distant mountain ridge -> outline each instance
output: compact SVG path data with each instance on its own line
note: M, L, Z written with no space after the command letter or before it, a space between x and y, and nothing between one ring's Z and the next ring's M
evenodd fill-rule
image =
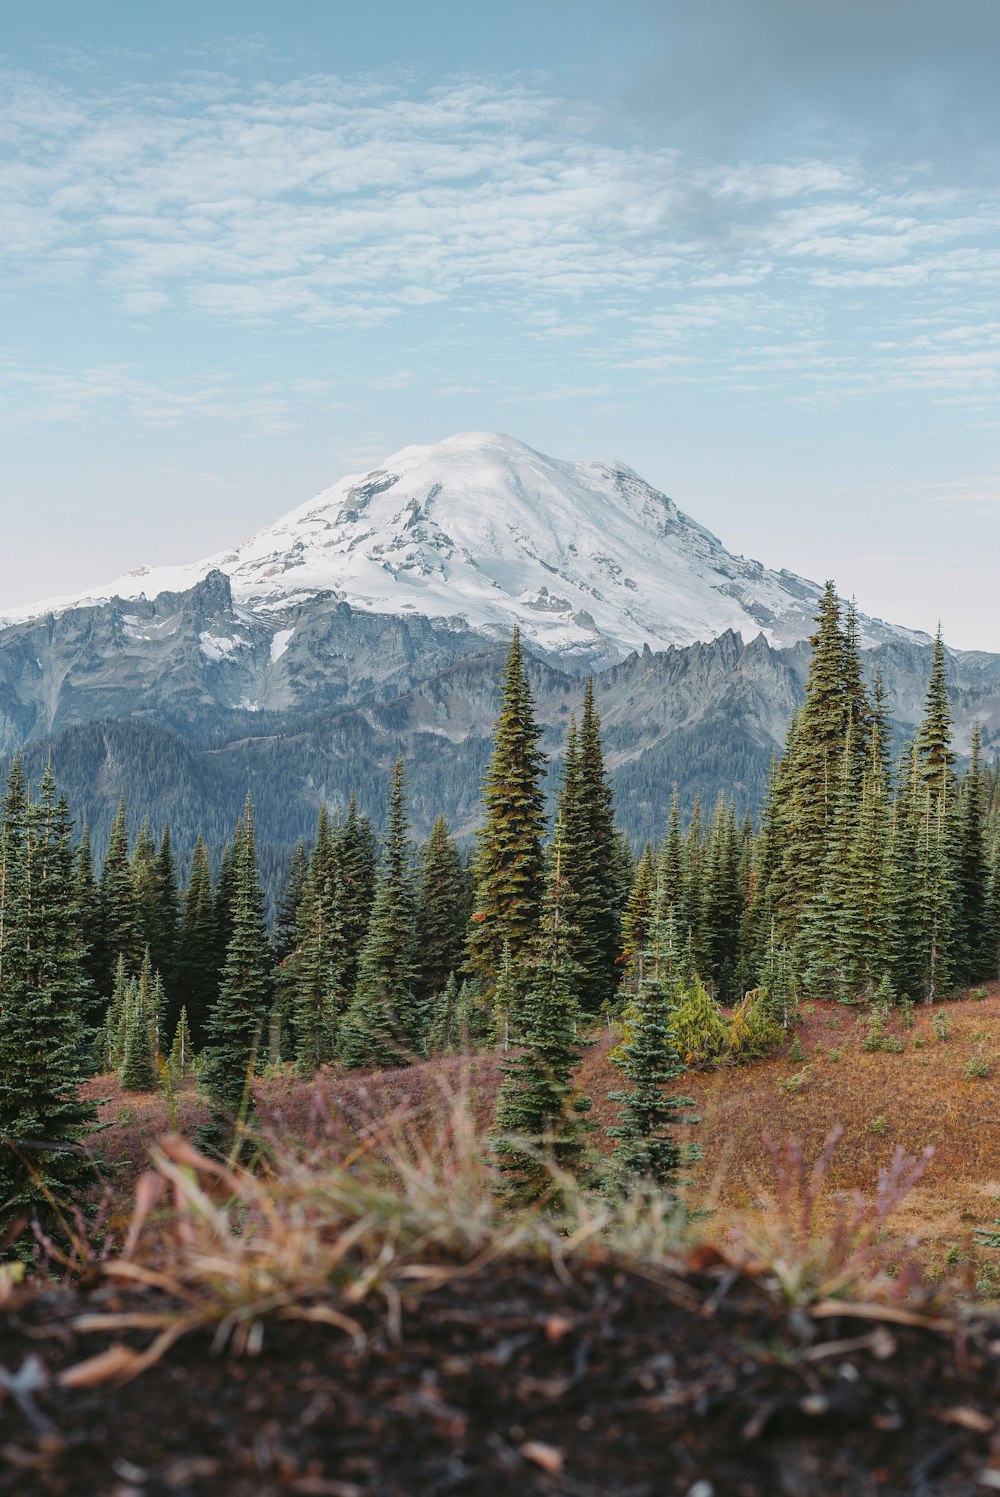
M557 759L587 671L593 672L621 825L634 840L660 834L675 782L684 806L725 793L742 809L756 810L791 713L802 700L817 587L737 557L629 470L611 465L554 463L509 438L468 434L432 448L409 448L363 479L347 479L235 551L196 566L147 572L89 596L28 610L0 627L0 758L25 746L29 771L38 774L49 757L76 813L88 816L99 852L119 794L127 793L132 823L170 820L182 858L200 828L217 847L226 837L251 786L272 890L294 839L311 833L321 801L343 806L353 790L364 812L380 817L387 772L397 751L406 755L414 832L422 836L439 810L464 837L476 823L503 658L512 626L519 621L529 644L529 673L547 753ZM899 738L911 732L921 713L932 649L926 635L862 619L866 671L881 671ZM1000 655L949 652L957 747L966 752L974 719L981 718L987 756L1000 749Z
M348 476L236 548L191 565L140 569L101 588L5 613L0 622L17 623L117 599L153 602L159 595L185 593L217 571L229 578L234 602L245 613L224 636L204 629L199 644L208 661L238 660L258 626L270 630L273 660L281 659L298 624L289 611L325 595L358 611L425 618L506 638L515 621L535 647L570 663L599 668L647 646L654 651L713 639L730 629L748 639L763 631L771 644L789 644L809 634L819 586L806 579L730 554L719 540L623 463L557 461L503 434L466 432L432 445L406 447L366 474ZM889 637L926 638L909 630L862 618L864 642L873 644ZM123 628L142 640L155 625L145 613L123 614Z

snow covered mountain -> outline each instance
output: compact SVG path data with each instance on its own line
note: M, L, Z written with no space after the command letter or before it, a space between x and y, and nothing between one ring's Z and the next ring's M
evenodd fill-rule
M278 661L289 646L291 614L321 593L369 613L447 620L494 637L506 636L514 620L539 648L566 661L603 666L647 645L653 650L711 640L732 629L749 639L761 632L776 646L791 643L810 633L818 584L728 553L720 541L629 468L613 462L559 462L510 437L493 433L461 433L435 445L406 447L367 474L348 476L237 548L191 565L141 569L96 590L11 611L0 618L7 625L115 599L148 599L187 591L217 571L229 577L234 601L249 626L272 629L271 658ZM205 659L230 659L248 643L238 630L224 637L205 632L200 639ZM924 637L865 618L864 643ZM126 616L126 626L145 639L148 620Z

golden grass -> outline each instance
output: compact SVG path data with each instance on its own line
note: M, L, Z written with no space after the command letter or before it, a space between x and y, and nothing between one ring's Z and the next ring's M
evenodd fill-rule
M784 1053L749 1065L686 1075L680 1087L695 1100L701 1123L687 1132L704 1156L692 1169L691 1203L711 1210L718 1235L738 1228L745 1213L765 1205L774 1188L773 1164L761 1134L800 1140L806 1158L816 1158L832 1128L840 1124L844 1134L826 1172L822 1196L828 1203L837 1192L868 1189L899 1146L915 1157L930 1145L935 1151L925 1175L901 1208L899 1221L933 1267L971 1256L972 1231L1000 1216L1000 984L992 984L984 1000L967 999L933 1009L916 1008L910 1029L895 1014L889 1028L903 1046L901 1052L863 1050L868 1012L831 1004L806 1005L797 1032L801 1060ZM465 1059L450 1058L383 1073L348 1073L332 1068L307 1081L288 1070L260 1080L256 1088L259 1117L277 1147L295 1152L339 1150L343 1157L389 1119L407 1118L407 1126L427 1148L438 1125L442 1094L463 1088L478 1133L487 1133L500 1077L500 1056L478 1056L467 1076ZM94 1138L95 1149L111 1157L119 1205L111 1223L123 1237L135 1181L148 1162L148 1145L168 1129L192 1136L202 1108L190 1088L179 1093L171 1120L164 1097L122 1094L113 1077L91 1082L92 1095L109 1098L101 1118L112 1125ZM614 1040L606 1030L585 1053L579 1079L594 1101L590 1119L600 1125L594 1141L607 1149L600 1127L613 1122L617 1108L606 1097L621 1078L606 1056ZM805 1072L801 1090L784 1090L778 1083ZM970 1076L970 1061L990 1066L989 1074ZM949 1031L944 1039L937 1033L943 1017Z

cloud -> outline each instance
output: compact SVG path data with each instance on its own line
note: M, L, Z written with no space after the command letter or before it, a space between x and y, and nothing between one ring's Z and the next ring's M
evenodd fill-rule
M807 399L828 386L847 393L909 384L975 405L994 376L989 360L946 366L916 347L914 330L931 309L937 332L973 325L984 290L1000 281L1000 192L936 180L921 160L883 172L851 144L824 155L799 146L783 160L743 157L709 163L662 141L615 131L601 111L519 84L465 77L422 92L405 83L313 75L282 82L238 83L226 73L205 71L99 93L10 70L0 76L0 294L84 297L125 318L313 328L374 334L434 309L434 320L485 314L552 346L576 339L583 378L554 376L550 387L591 389L595 368L680 372L746 389L748 372L808 372ZM54 409L69 412L96 399L84 376L53 394ZM122 399L151 413L165 404L126 387ZM791 5L765 0L762 25L773 28ZM862 9L847 0L846 36L863 25ZM733 18L735 10L721 0L710 15Z

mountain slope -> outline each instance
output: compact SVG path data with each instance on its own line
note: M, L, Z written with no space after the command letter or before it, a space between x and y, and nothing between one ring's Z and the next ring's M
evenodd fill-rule
M535 646L570 663L610 664L635 650L706 641L734 629L748 639L763 630L772 644L788 644L809 634L819 587L807 580L728 553L720 541L625 465L600 462L571 463L550 459L511 437L492 433L462 433L435 445L406 447L369 474L349 476L233 550L185 567L142 568L102 588L7 613L0 623L17 623L118 598L149 600L186 591L217 571L228 577L245 626L220 635L204 629L198 645L208 661L238 659L255 627L267 629L274 661L287 651L297 624L288 611L325 593L363 612L440 619L505 638L516 620ZM923 638L867 619L862 632L868 644L890 637ZM147 619L138 614L124 618L132 640L156 639Z

